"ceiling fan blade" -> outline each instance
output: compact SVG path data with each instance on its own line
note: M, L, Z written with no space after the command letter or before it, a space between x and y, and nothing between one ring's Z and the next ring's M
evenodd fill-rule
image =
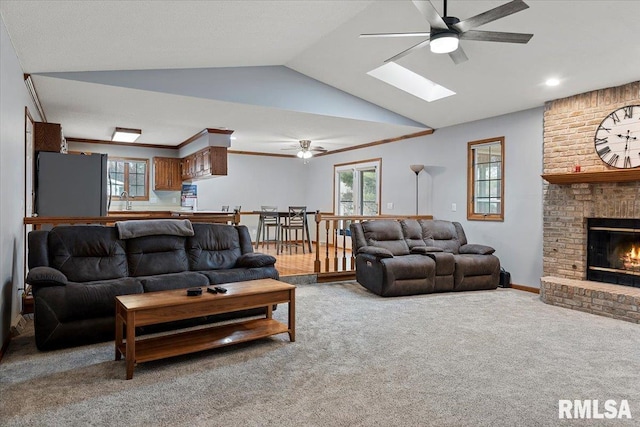
M477 27L526 9L530 7L522 0L513 0L510 2L505 4L452 25L453 28L463 33Z
M431 29L444 30L448 29L448 27L431 2L427 0L413 0L413 3L429 23L431 27Z
M457 65L468 60L468 58L465 53L461 46L458 46L458 49L454 51L449 53L450 58L451 58L456 65Z
M533 34L500 32L470 30L459 35L460 39L479 41L501 42L514 43L519 43L526 44L533 36Z
M421 42L409 48L390 58L384 61L385 63L395 61L403 57L416 50L428 45L430 41L430 39Z
M376 33L360 34L359 38L382 38L389 37L387 38L398 37L429 37L431 33L427 32L412 32L410 33Z

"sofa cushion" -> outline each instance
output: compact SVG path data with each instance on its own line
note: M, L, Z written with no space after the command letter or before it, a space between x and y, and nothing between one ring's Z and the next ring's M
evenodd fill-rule
M147 276L180 272L189 270L188 258L185 248L186 237L166 235L160 236L148 236L135 238L127 240L127 256L129 267L129 272L131 276Z
M143 289L140 281L134 278L123 278L119 279L104 280L81 283L69 282L64 286L59 286L39 288L34 288L34 296L36 300L36 305L46 304L51 311L55 313L57 319L61 322L83 319L96 318L106 316L113 316L115 312L115 297L119 295L135 294L142 293Z
M223 269L234 268L238 259L242 254L240 238L237 229L234 227L222 224L198 224L193 224L195 234L193 237L189 237L186 244L188 253L189 266L192 271Z
M165 274L154 276L139 277L145 292L150 292L179 289L183 289L200 286L208 286L210 282L207 277L196 272L185 272Z
M412 254L398 257L381 259L380 261L384 266L390 279L398 280L416 279L427 278L433 278L435 274L435 261L428 256ZM390 284L393 280L389 280Z
M114 227L83 225L79 226L62 226L53 228L48 234L48 242L50 257L50 266L62 272L70 282L86 282L119 278L128 276L128 268L124 242L117 238L117 233Z
M366 221L361 223L365 239L368 246L376 246L386 249L395 256L406 255L410 253L409 248L404 238L402 227L398 221L394 220L376 220L374 221Z
M456 254L459 252L459 248L461 244L459 240L458 233L453 222L441 220L420 220L419 222L422 228L424 241L427 246L433 246L441 248L445 251Z
M412 250L414 247L425 246L425 243L423 239L423 232L422 228L420 224L417 220L412 219L400 220L404 236L408 246Z
M262 267L258 268L236 268L221 270L216 270L200 271L199 273L207 277L211 284L216 284L216 285L235 282L261 279L268 278L279 279L278 271L273 267Z

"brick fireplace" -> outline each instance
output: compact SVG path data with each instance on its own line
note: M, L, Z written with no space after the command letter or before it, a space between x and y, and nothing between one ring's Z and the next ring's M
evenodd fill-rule
M629 321L640 324L640 288L595 282L587 279L587 223L590 218L640 219L640 180L621 182L589 183L580 182L557 184L545 183L543 195L543 268L544 276L541 280L541 299L547 303ZM594 135L603 118L616 109L629 105L640 105L640 80L622 86L604 89L553 101L546 102L544 116L544 148L543 161L545 174L576 174L614 170L600 159L594 150ZM568 172L576 166L580 166L581 172Z

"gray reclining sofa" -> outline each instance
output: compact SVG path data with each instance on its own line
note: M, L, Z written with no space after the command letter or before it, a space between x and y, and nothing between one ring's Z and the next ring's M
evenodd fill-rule
M191 223L187 220L147 220L143 221L128 221L111 226L80 225L55 227L49 231L37 230L28 234L28 273L26 281L33 288L35 337L37 346L41 351L113 339L115 329L115 296L193 287L266 278L279 279L279 274L275 267L275 257L254 252L247 227L219 224ZM227 315L198 319L198 323L263 313L261 308Z
M379 296L395 296L421 294L436 292L492 289L498 288L500 273L500 260L493 255L494 249L488 246L468 243L463 229L460 223L440 220L416 220L409 219L400 221L394 220L376 220L350 224L352 236L352 249L356 259L356 279L363 286Z

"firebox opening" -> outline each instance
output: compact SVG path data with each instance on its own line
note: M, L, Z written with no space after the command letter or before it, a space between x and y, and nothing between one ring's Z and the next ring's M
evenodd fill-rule
M640 287L640 219L619 219L593 218L588 220L587 280L591 280L629 286Z

